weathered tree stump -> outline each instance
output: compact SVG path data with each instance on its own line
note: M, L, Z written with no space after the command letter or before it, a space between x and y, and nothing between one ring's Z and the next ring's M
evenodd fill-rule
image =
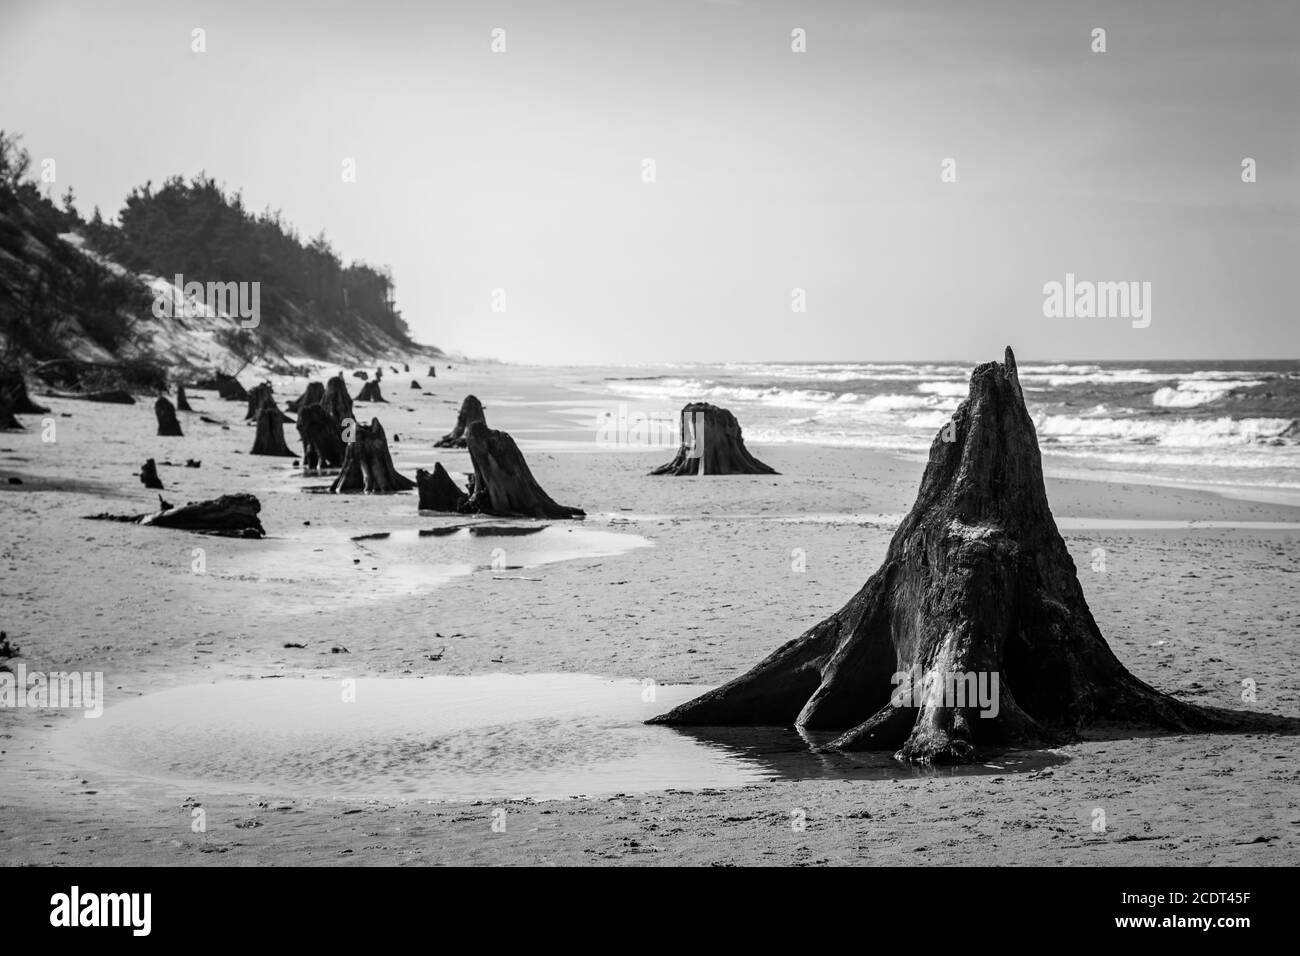
M144 464L138 477L146 488L162 490L164 487L158 475L155 460L150 457Z
M428 372L428 377L432 378L436 378L436 366L430 365Z
M987 363L974 369L968 396L933 442L917 501L892 539L883 565L840 611L783 646L749 672L651 721L671 725L794 725L812 731L841 731L829 748L847 750L895 750L897 760L942 763L972 761L980 748L1052 744L1075 734L1085 725L1104 722L1179 730L1294 729L1298 721L1237 711L1204 709L1162 694L1129 673L1106 644L1089 610L1070 555L1056 527L1047 501L1034 426L1024 403L1011 349L1002 363Z
M468 499L467 493L459 488L440 462L436 462L432 473L422 469L417 470L416 479L419 497L418 510L425 511L458 512Z
M463 448L467 447L466 434L468 428L474 421L486 425L484 409L478 398L473 395L468 395L463 401L457 417L455 429L435 442L435 447L442 447Z
M177 384L177 397L176 410L183 412L192 412L193 410L188 401L184 386L183 384Z
M259 520L260 502L252 494L234 494L199 502L192 502L180 507L171 507L160 499L161 511L147 515L118 515L107 513L85 516L92 520L107 520L189 531L202 534L243 538L263 538L265 531Z
M366 382L354 401L377 402L383 403L386 402L381 393L378 380Z
M263 403L257 422L257 428L254 444L250 454L255 455L290 457L296 457L295 453L286 444L283 429L284 417L274 400L268 396Z
M14 366L0 367L0 408L8 407L10 415L23 414L42 414L50 412L48 408L35 404L29 396L22 371Z
M341 372L327 381L325 388L325 396L321 404L324 409L336 423L341 426L344 421L354 418L353 404L351 398L346 389L345 381Z
M464 513L478 513L502 517L514 516L540 518L581 518L586 516L582 509L558 505L537 483L512 437L507 432L489 429L483 421L473 421L466 430L467 445L474 470L474 476L469 497L460 510Z
M409 363L404 363L403 367L405 372L408 373L410 372L410 367Z
M345 457L345 449L340 425L331 418L320 404L308 404L298 411L297 429L304 448L302 463L303 475L340 467Z
M248 394L238 379L223 372L217 371L212 378L199 381L195 383L195 387L208 390L216 390L223 400L244 401L248 399Z
M418 390L422 390L422 388L418 381L412 380L410 384L410 388Z
M269 382L261 382L248 391L245 421L257 421L264 405L269 401L273 402L272 393L272 387Z
M730 411L708 403L688 403L682 410L680 420L681 440L678 452L672 461L653 470L650 475L699 475L702 462L704 475L758 474L778 474L775 470L753 457L745 447L739 422Z
M157 433L158 437L183 437L183 433L176 414L176 409L165 396L160 396L155 403L155 412L158 424Z
M289 412L299 413L303 407L314 404L319 404L323 401L325 394L324 384L318 381L310 381L301 396L287 403L286 407Z
M14 415L12 407L8 402L4 395L0 392L0 430L23 430L24 426L18 420Z
M368 426L357 423L354 427L354 440L347 443L341 469L330 489L332 493L392 493L411 489L416 486L413 481L397 472L392 460L384 430L378 419L374 418Z

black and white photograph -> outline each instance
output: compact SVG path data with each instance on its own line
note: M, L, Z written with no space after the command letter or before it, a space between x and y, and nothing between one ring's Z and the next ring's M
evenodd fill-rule
M1250 938L1249 874L1300 864L1300 5L1293 0L898 1L894 0L320 0L0 0L0 866L44 869L357 867L1214 869L1200 893L1101 892L1087 905L1116 938L1149 925L1192 928L1229 947ZM110 906L112 886L56 877L64 888L34 922L150 933L138 900Z

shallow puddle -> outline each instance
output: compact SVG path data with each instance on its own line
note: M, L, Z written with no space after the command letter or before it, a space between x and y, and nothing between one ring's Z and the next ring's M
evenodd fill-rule
M310 583L358 598L375 599L423 592L477 571L519 579L527 569L564 561L617 556L639 548L652 546L652 542L640 535L589 528L573 523L554 524L477 522L412 529L349 535L329 527L317 527L293 539L267 540L241 554L237 570L225 576L220 567L209 565L209 572L236 579L267 582ZM306 601L301 609L316 608L316 601Z
M60 750L81 769L96 764L108 772L203 792L270 793L299 796L397 798L448 801L514 798L539 800L661 791L733 788L774 779L883 779L929 775L1018 772L1061 762L1052 754L1005 754L984 764L958 769L913 768L894 762L888 754L824 754L811 750L817 742L782 728L684 730L644 725L643 721L707 689L673 684L650 690L637 681L564 674L358 679L350 687L341 680L275 679L235 681L173 689L110 706L98 720L79 720L59 732Z

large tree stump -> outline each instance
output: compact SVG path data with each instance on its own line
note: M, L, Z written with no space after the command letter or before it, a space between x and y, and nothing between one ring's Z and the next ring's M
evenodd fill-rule
M357 423L353 426L354 440L347 444L341 469L330 489L332 493L362 492L367 493L392 493L412 489L416 484L396 471L388 447L386 435L378 419L374 418L368 426Z
M273 388L269 382L263 382L253 388L249 393L246 421L250 420L256 422L260 420L261 412L266 408L272 408L280 418L281 423L292 423L293 420L280 410L273 396Z
M758 474L778 474L775 470L753 457L745 447L739 422L730 411L708 403L690 403L683 407L680 418L681 440L677 454L672 461L653 470L650 475L700 475L703 462L703 475Z
M316 473L323 469L333 469L341 466L345 456L345 445L342 438L342 427L331 418L320 404L308 404L298 411L297 429L304 448L302 463L303 474Z
M347 391L345 381L341 372L329 379L325 387L325 396L321 403L327 414L337 423L341 426L344 421L354 418L352 399Z
M180 507L171 507L160 501L161 511L147 515L121 515L106 513L85 516L92 520L107 520L189 531L202 534L244 538L263 538L265 531L259 520L260 502L252 494L234 494L199 502L192 502Z
M257 428L254 444L250 454L255 455L290 457L296 457L295 453L287 446L283 432L284 416L272 398L267 397L262 405L257 422Z
M435 447L467 448L466 432L469 426L475 422L486 424L483 406L477 397L469 394L463 401L457 417L455 429L435 442Z
M422 469L417 469L416 478L419 497L418 510L425 511L458 512L468 497L465 491L461 490L445 469L441 463L437 462L432 473Z
M183 433L176 415L176 410L170 401L164 396L160 396L155 403L155 412L158 424L157 433L158 437L183 437Z
M7 407L11 415L22 414L47 414L50 410L33 402L28 393L24 377L21 370L14 366L0 367L0 408Z
M323 401L325 394L325 388L322 382L316 381L310 381L305 390L299 397L288 402L286 407L289 412L299 413L303 407L314 404L319 404Z
M1297 721L1236 711L1201 708L1162 694L1126 671L1100 634L1048 505L1034 427L1024 403L1011 349L1002 364L989 362L973 370L969 396L933 442L917 501L894 535L882 566L841 610L782 647L744 675L651 721L671 725L794 725L807 730L840 732L827 747L846 750L895 750L899 760L942 763L972 761L980 748L1054 744L1099 721L1183 731L1296 728Z
M367 381L354 401L377 402L383 403L387 401L382 396L378 379L374 381Z
M478 513L502 517L565 518L583 518L586 514L580 509L558 505L536 482L513 438L507 432L489 429L483 421L474 421L466 430L467 445L474 470L470 496L460 509L463 513Z
M163 490L164 487L158 475L155 460L150 457L144 464L139 475L142 484L147 488L159 490Z
M177 388L177 400L176 407L177 411L186 412L193 412L193 408L189 405L184 385L178 383Z

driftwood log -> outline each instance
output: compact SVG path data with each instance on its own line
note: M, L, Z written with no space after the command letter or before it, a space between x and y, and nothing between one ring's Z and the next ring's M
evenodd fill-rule
M463 401L457 417L456 425L452 431L435 442L435 447L467 448L466 432L469 426L475 422L486 424L484 409L478 398L473 395L468 395Z
M729 410L707 403L690 403L682 408L680 419L681 440L677 454L673 460L651 471L650 475L701 475L701 464L705 475L760 474L777 474L774 469L753 457L745 446L740 425L735 417Z
M182 412L192 412L193 410L188 401L184 386L183 384L177 384L177 395L176 410Z
M378 379L374 381L368 381L363 386L355 401L375 402L386 402L382 395Z
M413 481L397 472L392 460L384 430L378 419L374 418L369 425L354 424L354 440L347 443L340 472L329 490L333 493L391 493L408 490L416 486Z
M1013 354L1008 347L1003 363L989 362L973 370L968 397L933 441L917 500L892 539L883 565L841 610L782 647L745 674L650 721L670 725L792 725L812 731L839 732L828 748L846 750L893 750L899 760L940 763L970 762L985 748L1043 746L1071 738L1083 727L1101 722L1181 731L1295 729L1300 721L1238 711L1201 708L1160 693L1127 671L1103 639L1085 600L1072 559L1058 531L1048 505L1035 430L1024 403Z
M151 489L162 490L164 487L158 475L155 459L151 458L144 463L138 476L145 487Z
M586 517L581 509L558 505L537 483L512 437L507 432L489 429L483 421L474 421L466 430L467 445L474 471L469 497L460 509L464 513L476 513L504 517L510 516L559 519Z
M160 500L162 511L147 515L118 515L107 513L85 516L92 520L107 520L189 531L202 534L244 538L263 538L265 531L259 520L260 502L252 494L234 494L199 502L192 502L180 507L171 507Z
M135 404L135 399L129 392L119 389L112 389L92 392L74 392L48 391L43 394L52 397L73 400L80 400L98 403L117 404Z
M419 497L418 510L423 511L457 512L466 503L468 496L455 482L440 462L436 462L432 473L421 468L415 473Z
M297 429L304 448L302 460L303 474L316 473L323 469L331 469L341 467L346 453L340 425L331 418L320 404L309 404L298 410Z
M319 404L323 401L325 393L324 384L318 381L310 381L301 396L287 403L286 407L288 411L296 413L308 405Z
M155 403L155 412L158 426L156 434L160 437L183 437L183 433L176 414L176 409L165 396L160 396Z
M250 454L255 455L290 457L296 457L295 453L287 446L283 432L284 417L274 400L267 397L262 405L257 422L257 427L254 444Z
M327 414L340 426L346 420L352 419L354 415L352 399L347 391L345 381L341 372L329 379L325 387L325 396L321 403Z

